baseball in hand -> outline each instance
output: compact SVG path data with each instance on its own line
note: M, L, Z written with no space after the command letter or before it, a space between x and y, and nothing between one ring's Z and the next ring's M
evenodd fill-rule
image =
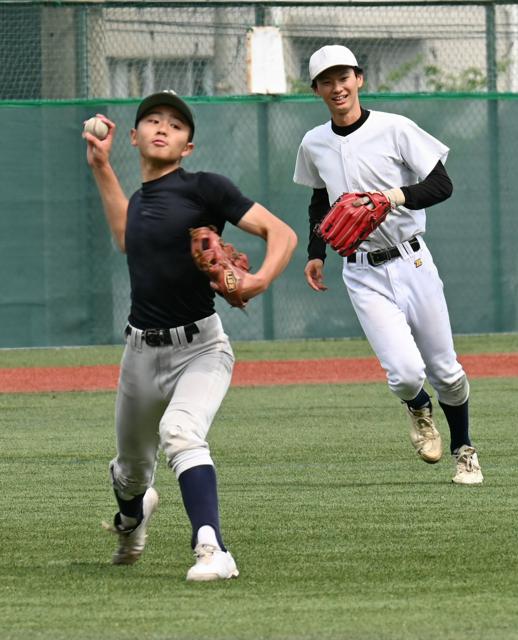
M101 118L97 117L92 117L86 121L84 125L84 131L89 133L101 140L105 139L108 134L109 129L105 122Z

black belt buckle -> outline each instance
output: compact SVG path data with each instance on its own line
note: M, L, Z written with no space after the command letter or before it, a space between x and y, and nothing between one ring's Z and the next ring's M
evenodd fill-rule
M142 331L142 337L147 346L156 347L173 344L170 331L169 329L157 328L150 328ZM200 333L199 329L195 323L190 324L185 326L184 329L187 342L191 343L195 334ZM131 335L131 329L129 325L125 329L125 335Z
M367 253L367 261L372 266L379 266L384 263L395 258L401 257L401 253L397 247L391 247L387 249L380 249ZM414 237L408 242L414 253L420 249L420 244L418 239ZM348 262L356 262L355 254L351 254L353 255L348 257Z
M389 260L393 257L388 250L377 250L369 253L367 259L371 266L379 266Z
M154 346L152 347L160 346L166 343L165 330L161 329L148 329L143 332L145 341L148 346Z
M191 343L195 334L200 333L199 329L195 323L190 323L192 324L186 325L185 324L184 328L186 339L188 343Z

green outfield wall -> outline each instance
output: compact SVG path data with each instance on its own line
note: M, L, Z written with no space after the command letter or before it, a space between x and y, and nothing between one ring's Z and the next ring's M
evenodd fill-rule
M128 143L137 100L106 101L0 102L1 175L2 189L0 224L0 347L106 344L119 343L129 306L129 291L125 260L111 242L96 189L85 160L85 147L81 134L83 120L100 111L118 124L112 160L128 196L140 186L137 152ZM426 240L432 250L444 282L454 333L518 332L518 176L518 94L394 95L365 95L362 100L367 108L396 112L408 116L451 148L447 168L455 187L449 201L429 209ZM238 340L354 337L362 334L341 280L341 259L331 254L326 265L328 292L319 295L308 288L303 277L308 232L307 211L310 190L293 184L292 177L297 147L305 131L329 118L325 106L311 96L296 95L287 97L190 98L197 121L195 153L183 164L187 170L217 171L230 177L246 194L265 205L296 229L300 240L294 259L269 292L249 304L246 313L232 308L219 299L216 305L231 337ZM263 256L263 242L230 226L224 236L249 254L253 268L259 265Z

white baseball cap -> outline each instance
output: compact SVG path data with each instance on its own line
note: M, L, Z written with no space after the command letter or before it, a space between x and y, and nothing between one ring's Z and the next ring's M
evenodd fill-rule
M313 53L309 61L309 74L312 81L321 73L326 69L337 66L344 66L359 67L355 56L350 49L341 45L327 45Z

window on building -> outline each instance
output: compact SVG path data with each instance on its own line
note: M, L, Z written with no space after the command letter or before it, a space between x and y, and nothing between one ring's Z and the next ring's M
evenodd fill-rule
M213 81L211 60L205 59L172 59L164 60L118 59L109 59L109 68L111 97L121 98L130 97L138 97L165 89L172 89L182 96L213 95Z

